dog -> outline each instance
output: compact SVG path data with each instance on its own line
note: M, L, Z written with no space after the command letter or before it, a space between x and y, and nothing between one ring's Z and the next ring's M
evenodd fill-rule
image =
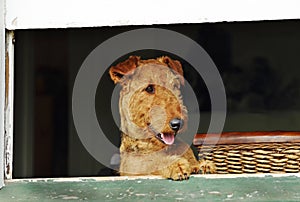
M143 60L137 56L130 56L127 60L109 68L109 73L111 78L115 84L120 84L122 88L120 92L119 109L121 122L120 129L122 131L121 140L120 153L121 159L119 171L121 176L144 175L157 175L174 180L184 180L188 179L192 173L207 172L213 173L216 169L211 162L199 161L195 158L194 154L189 145L175 138L177 134L180 134L187 126L187 110L183 103L180 88L184 83L183 70L180 62L167 56L163 56L156 59L151 59Z

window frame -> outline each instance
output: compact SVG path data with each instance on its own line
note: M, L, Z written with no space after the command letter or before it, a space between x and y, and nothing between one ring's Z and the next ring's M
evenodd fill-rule
M73 28L131 25L142 25L165 24L218 22L229 21L227 22L242 21L277 20L288 19L300 19L300 14L298 10L297 0L293 0L287 3L283 0L274 2L271 10L268 2L245 1L233 0L224 2L210 1L202 1L192 0L188 3L184 2L181 4L169 4L167 10L171 13L165 16L166 6L156 6L161 4L161 2L152 1L148 3L142 4L149 9L135 9L136 13L128 12L132 5L140 5L139 1L133 0L129 5L127 1L116 1L118 0L104 1L90 0L90 2L85 4L85 9L82 8L82 1L76 0L71 2L67 0L62 2L58 0L47 1L42 3L37 0L22 1L14 0L0 0L0 106L0 189L4 184L4 179L12 179L13 149L13 134L14 74L14 30L25 29ZM117 8L115 4L125 4ZM155 18L151 15L155 8ZM66 12L66 6L70 7ZM225 6L232 9L224 9ZM105 11L100 13L98 9ZM194 4L200 6L189 6ZM55 15L52 14L55 9ZM93 14L97 11L97 15ZM143 18L138 17L143 15Z
M0 188L4 186L4 157L4 118L5 88L5 26L4 5L4 0L0 0Z

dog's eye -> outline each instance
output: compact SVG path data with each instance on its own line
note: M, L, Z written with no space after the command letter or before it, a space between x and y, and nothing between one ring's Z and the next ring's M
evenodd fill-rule
M151 85L148 85L145 89L146 92L150 94L153 94L155 91L154 85L150 84Z

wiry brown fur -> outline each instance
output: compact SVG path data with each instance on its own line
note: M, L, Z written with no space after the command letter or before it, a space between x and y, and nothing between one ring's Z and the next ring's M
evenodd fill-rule
M184 83L183 72L180 62L167 57L161 57L156 59L142 60L136 56L131 56L128 60L110 68L110 75L113 82L122 84L122 89L120 93L119 107L120 111L122 137L120 150L121 156L120 175L146 175L150 174L158 175L176 180L188 179L191 173L206 172L214 172L214 166L206 162L198 162L189 146L185 143L178 141L171 145L167 145L155 137L154 131L165 133L175 134L171 128L169 122L175 118L181 118L184 122L184 127L178 132L182 131L187 124L187 111L182 101L180 89L180 85ZM145 88L149 85L153 85L155 90L153 93L146 92Z

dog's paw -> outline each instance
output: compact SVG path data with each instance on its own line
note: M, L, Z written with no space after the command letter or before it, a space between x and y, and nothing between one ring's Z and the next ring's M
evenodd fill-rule
M188 180L190 176L190 173L186 172L183 172L179 169L178 169L174 172L173 170L173 174L168 178L173 180L176 181Z
M164 175L165 177L176 181L187 180L189 179L191 173L191 169L187 161L185 160L179 160L179 161L169 166L167 170L165 170L165 174Z
M211 161L202 159L202 160L199 161L199 172L203 174L207 174L208 173L213 174L211 173L216 173L216 168L215 164Z

